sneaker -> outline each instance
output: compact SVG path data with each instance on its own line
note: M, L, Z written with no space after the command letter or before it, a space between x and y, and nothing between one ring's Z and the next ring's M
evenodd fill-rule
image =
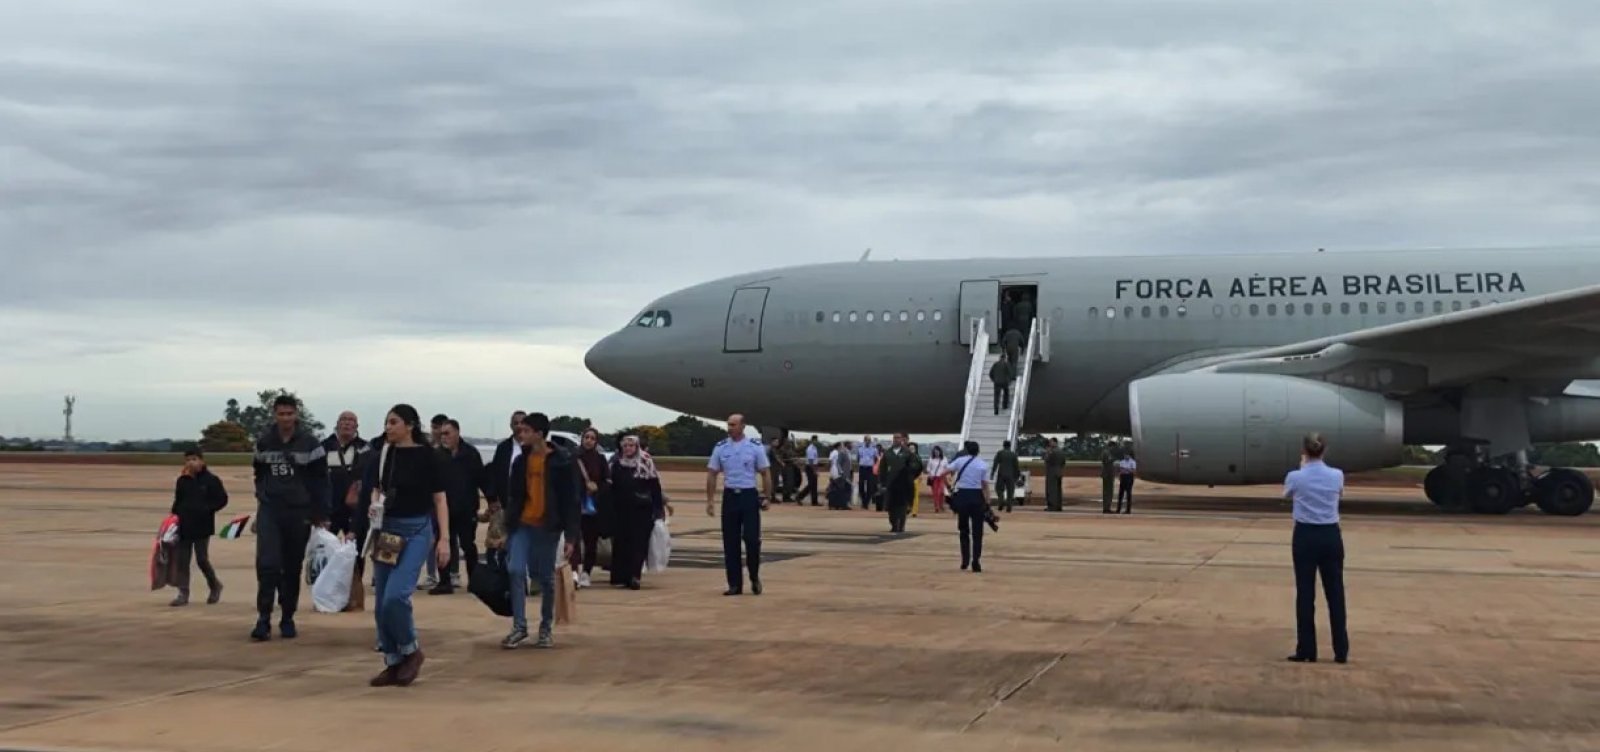
M223 587L221 583L211 586L206 602L209 605L213 605L219 602L222 594Z
M591 587L591 578L589 572L583 572L578 575L578 588L587 588Z
M261 642L270 640L271 635L270 622L267 618L259 619L249 637L254 641Z
M519 647L528 640L529 635L525 630L519 629L515 629L502 641L501 646L505 649L515 649Z
M427 577L420 581L416 589L419 590L431 590L439 585L438 579L435 577Z
M295 639L297 636L297 631L295 623L292 617L286 617L280 621L279 629L282 639Z
M553 647L553 636L551 632L547 630L541 630L535 644L535 648L546 649Z

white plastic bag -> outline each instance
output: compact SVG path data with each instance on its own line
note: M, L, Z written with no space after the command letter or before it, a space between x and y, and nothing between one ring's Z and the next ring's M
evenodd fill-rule
M349 602L358 552L356 543L352 540L340 540L334 537L334 543L326 549L325 563L311 589L314 610L324 613L335 613L343 611Z
M305 567L306 584L311 585L315 583L320 573L325 566L331 551L340 544L340 539L326 529L318 527L312 529L306 550Z
M671 537L665 520L656 520L650 540L646 562L646 571L653 574L666 571L671 551Z

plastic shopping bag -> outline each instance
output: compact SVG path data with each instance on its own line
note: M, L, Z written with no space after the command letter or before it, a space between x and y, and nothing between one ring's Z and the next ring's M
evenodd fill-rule
M305 577L307 585L313 585L326 564L333 549L339 546L341 542L337 536L325 529L320 527L312 529L306 552L305 563Z
M656 520L649 544L648 553L646 560L646 571L653 574L666 571L671 551L671 537L665 520Z
M336 613L344 610L349 603L354 577L355 567L359 554L354 540L341 540L321 529L317 530L333 538L333 545L324 545L324 561L311 589L313 604L316 611L324 613Z
M175 585L178 577L176 557L176 543L179 520L176 515L168 515L161 523L156 534L149 565L150 585L151 590L158 590L170 584Z

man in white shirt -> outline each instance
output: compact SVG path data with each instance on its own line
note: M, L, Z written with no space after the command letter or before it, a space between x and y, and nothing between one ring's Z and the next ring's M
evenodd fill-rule
M1124 451L1124 456L1116 463L1119 475L1119 487L1117 497L1117 505L1115 513L1126 514L1131 514L1132 498L1132 492L1137 464L1132 448L1127 446Z

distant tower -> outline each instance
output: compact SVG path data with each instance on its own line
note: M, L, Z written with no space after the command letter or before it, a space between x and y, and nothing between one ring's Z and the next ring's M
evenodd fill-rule
M69 445L74 442L72 431L72 417L74 413L74 408L77 397L69 395L64 398L65 406L63 412L65 419L65 430L64 441Z

